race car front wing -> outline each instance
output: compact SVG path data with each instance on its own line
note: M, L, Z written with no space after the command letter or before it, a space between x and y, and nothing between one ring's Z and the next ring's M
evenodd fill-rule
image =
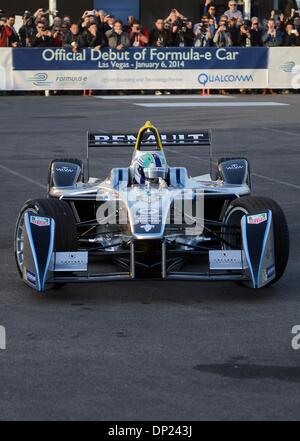
M136 239L131 239L130 250L108 251L101 252L101 256L120 257L126 255L129 262L128 271L94 274L89 271L91 253L86 250L76 251L66 250L58 253L55 249L55 223L52 218L38 216L33 212L25 212L23 278L24 282L39 292L43 292L48 284L83 283L91 282L136 280ZM241 222L242 250L221 249L208 251L209 267L206 272L186 272L176 270L176 266L170 264L169 256L172 252L166 239L161 241L161 279L166 280L220 280L225 281L232 280L249 282L252 288L262 288L276 278L272 213L269 209L264 212L243 216Z

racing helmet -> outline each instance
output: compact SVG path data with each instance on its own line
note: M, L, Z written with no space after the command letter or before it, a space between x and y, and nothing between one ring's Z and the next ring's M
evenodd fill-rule
M144 152L135 160L134 169L134 176L136 183L141 184L145 184L146 182L155 183L159 183L159 179L167 180L168 171L168 166L164 154L161 152L154 152L156 153L148 152Z

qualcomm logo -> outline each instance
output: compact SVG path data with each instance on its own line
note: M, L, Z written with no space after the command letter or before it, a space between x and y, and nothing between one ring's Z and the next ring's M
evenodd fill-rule
M27 80L28 81L32 83L36 86L49 86L53 84L53 82L52 81L48 81L48 74L46 73L36 73L35 75Z
M198 81L201 85L205 87L208 83L238 83L253 82L254 80L253 76L249 74L250 75L242 75L228 74L224 75L222 74L215 74L217 75L211 74L201 73L198 77Z

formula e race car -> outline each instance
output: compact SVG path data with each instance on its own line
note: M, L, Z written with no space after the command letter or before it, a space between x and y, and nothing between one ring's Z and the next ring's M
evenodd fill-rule
M136 134L116 134L88 133L87 144L87 169L84 173L83 161L76 159L56 159L50 162L48 177L48 198L27 201L19 214L15 234L15 254L18 271L26 284L40 292L51 287L80 282L121 281L139 279L237 281L254 288L261 288L276 282L282 277L288 261L289 249L289 233L284 213L277 203L267 197L251 197L251 180L249 162L243 158L222 158L214 165L212 158L212 138L209 130L192 133L161 133L148 121ZM164 146L183 146L210 147L210 174L190 178L186 168L168 166L164 150ZM90 177L90 149L124 147L134 147L132 160L128 168L113 168L105 180Z

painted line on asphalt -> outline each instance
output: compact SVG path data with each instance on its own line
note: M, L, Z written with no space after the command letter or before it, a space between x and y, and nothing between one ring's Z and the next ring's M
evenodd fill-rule
M39 187L43 189L45 189L48 187L26 176L11 169L2 165L0 165L0 169L1 169L13 175L26 181Z
M279 180L275 178L271 178L264 175L259 174L255 173L252 173L252 177L253 176L273 182L278 184L283 185L296 189L300 190L300 186L285 181Z
M151 108L182 108L213 107L256 107L289 106L289 104L282 103L276 102L224 102L220 103L216 102L204 102L198 103L192 102L194 103L133 103L134 105L142 107Z
M263 130L270 131L278 133L283 133L281 134L288 135L297 136L298 138L300 137L300 133L297 133L283 130L279 129L264 127L262 127Z
M128 95L126 96L93 96L97 99L110 100L130 100L128 101L135 100L176 100L189 99L194 100L201 99L199 100L208 99L237 99L233 96L213 95L204 96L200 95L162 95L158 96L152 95Z
M255 173L251 173L251 176L257 177L261 179L264 179L271 182L278 184L287 186L296 189L300 190L300 186L285 181L279 180L275 178L271 178L267 176ZM191 159L198 160L202 162L207 162L207 163L211 162L207 159L197 157L197 156L179 152L170 148L164 149L171 153L173 153L185 157L187 157Z

